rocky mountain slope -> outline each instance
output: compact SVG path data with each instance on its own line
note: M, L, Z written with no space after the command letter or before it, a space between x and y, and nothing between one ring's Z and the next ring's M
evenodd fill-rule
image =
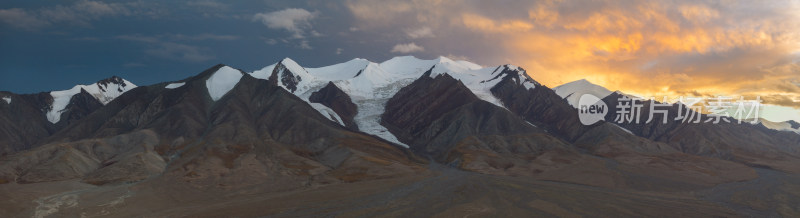
M32 148L39 144L39 140L46 137L83 118L136 86L130 82L119 77L114 76L89 85L78 85L68 90L55 91L20 95L8 92L0 92L5 104L0 103L0 150L0 154L7 154Z
M286 194L302 190L325 190L329 187L345 187L349 184L372 184L386 180L393 187L406 187L407 182L430 181L420 185L442 186L428 179L455 172L467 173L465 187L481 184L476 178L494 178L490 189L515 187L520 183L516 178L582 185L604 190L623 190L638 193L688 193L712 188L718 185L757 179L764 168L791 175L798 172L800 138L757 125L689 125L677 122L641 124L613 124L613 116L592 125L582 125L571 99L579 93L598 94L609 105L615 105L620 94L581 81L552 89L536 82L525 69L512 65L485 67L472 63L444 58L424 60L406 56L376 63L361 59L319 68L306 68L288 57L254 72L245 72L229 66L217 65L186 79L138 87L116 77L99 82L93 86L78 86L68 91L23 95L0 92L0 132L5 152L0 158L0 182L3 187L32 187L41 184L70 184L61 191L75 190L67 187L87 187L76 197L86 202L96 201L100 193L141 200L161 195L166 187L172 187L182 205L204 205L191 198L206 199L212 197L199 192L220 193L233 202L251 197L247 193ZM22 203L1 202L14 214L36 213ZM717 214L730 214L714 206L706 206ZM682 198L697 200L697 196L670 196L665 199ZM548 206L545 202L538 202L536 211ZM513 182L498 184L513 176ZM54 119L53 108L57 108L58 119ZM50 201L44 196L35 202Z

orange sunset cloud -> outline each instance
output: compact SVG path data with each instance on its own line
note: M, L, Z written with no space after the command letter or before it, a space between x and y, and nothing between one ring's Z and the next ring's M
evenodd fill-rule
M628 1L546 1L511 3L502 8L489 10L481 6L486 2L458 1L415 1L386 8L377 7L366 10L369 0L350 0L351 10L364 28L384 26L429 26L436 30L437 39L418 43L435 53L438 43L442 50L452 50L456 46L483 44L482 50L468 52L466 56L485 65L512 63L523 65L534 79L550 87L580 79L585 79L609 89L645 96L679 96L698 95L761 96L765 103L793 107L800 107L800 34L800 5L797 1L745 2L723 1L682 1L669 3ZM450 43L446 41L460 41L463 43Z

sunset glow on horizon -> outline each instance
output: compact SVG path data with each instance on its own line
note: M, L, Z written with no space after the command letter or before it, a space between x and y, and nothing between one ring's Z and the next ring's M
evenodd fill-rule
M606 88L640 96L730 96L761 97L765 104L797 110L780 110L784 118L800 120L800 0L766 1L705 0L701 1L572 0L510 1L440 0L383 1L377 0L305 1L301 2L271 1L224 3L219 1L159 2L144 1L137 3L87 1L83 0L36 4L19 1L0 8L1 48L4 52L0 61L4 72L24 72L34 76L3 75L0 85L11 91L26 93L47 90L24 84L45 83L49 89L62 89L118 74L138 84L151 84L166 79L180 79L220 62L248 70L259 69L285 57L295 58L306 66L324 66L356 58L364 58L377 62L401 55L412 55L425 59L443 56L458 60L467 60L485 66L512 64L525 68L531 77L550 88L583 78ZM35 78L55 78L46 81ZM40 59L51 60L40 64Z
M679 96L744 96L750 100L758 96L767 104L798 109L800 105L800 20L800 3L796 1L679 1L675 2L613 1L540 1L535 3L514 5L505 9L517 11L525 7L527 13L499 13L495 10L486 10L477 3L473 5L441 1L415 1L415 3L433 3L435 7L428 7L423 4L399 4L384 8L363 9L363 3L351 8L367 28L381 22L391 22L395 20L383 16L400 16L407 13L418 22L430 25L434 29L462 30L483 36L486 43L497 43L503 50L475 58L480 64L493 65L508 62L523 66L533 78L550 88L576 80L584 79L612 90L617 90L640 96L668 96L673 99ZM800 111L789 112L785 109L780 110L787 119L800 119ZM776 113L769 108L766 113Z

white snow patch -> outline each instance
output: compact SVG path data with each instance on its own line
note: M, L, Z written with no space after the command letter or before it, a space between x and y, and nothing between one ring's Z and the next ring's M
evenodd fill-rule
M501 101L495 97L491 90L495 86L502 80L505 75L500 75L504 70L508 69L514 71L520 71L520 77L515 80L527 89L532 89L536 87L535 81L528 81L525 76L525 71L518 67L513 65L508 65L491 68L474 69L468 64L464 64L460 62L453 61L444 57L440 57L438 62L435 66L430 76L435 77L442 74L447 74L460 81L476 95L480 99L491 103L502 108L505 108Z
M562 85L554 88L555 93L561 97L566 99L571 106L577 107L580 97L586 94L590 94L595 96L600 99L607 97L613 93L607 89L601 86L596 85L584 79L567 83Z
M761 118L760 117L759 121L761 124L770 129L781 131L785 131L794 132L800 134L800 129L794 129L789 122L774 122Z
M6 104L11 104L11 100L13 100L9 97L3 97L2 99L8 103Z
M408 85L420 77L427 71L433 68L432 77L446 73L457 79L461 80L467 87L481 99L504 108L501 102L489 90L502 80L502 76L498 76L505 66L497 67L483 68L479 65L465 61L454 61L444 57L432 60L424 60L411 56L402 56L393 58L379 64L363 59L356 59L343 63L317 68L305 68L288 58L281 61L286 69L279 69L278 76L279 80L286 73L291 72L291 76L297 81L296 90L292 92L278 80L278 84L307 102L312 93L319 90L331 82L348 95L357 106L358 111L354 119L355 123L362 132L376 136L405 147L409 146L399 141L386 127L380 124L381 117L385 110L385 103L402 88ZM268 79L277 65L272 65L251 73L253 77L261 79ZM332 110L320 104L316 105L309 103L322 114L341 124L343 123L338 116L332 116ZM521 78L517 81L529 88L535 87L535 82ZM514 65L511 69L522 70Z
M60 121L60 116L68 104L72 96L76 94L80 93L81 86L75 86L74 88L67 90L49 92L53 99L50 110L46 114L48 120L52 123L56 123Z
M347 62L337 64L323 67L315 68L310 68L306 69L309 73L316 77L320 79L332 81L339 80L344 80L349 79L354 77L370 63L372 63L365 59L356 58Z
M309 102L310 105L321 114L327 118L332 120L332 121L336 122L341 125L344 126L344 122L336 112L324 105L319 103L311 103Z
M417 77L438 63L438 60L422 60L412 56L401 56L399 57L395 57L379 64L381 68L382 68L391 73L397 75L417 75Z
M304 100L322 115L328 119L344 126L343 120L331 109L324 105L317 103L313 103L309 101L310 95L315 91L320 89L328 83L322 79L317 79L306 71L306 70L294 61L288 58L284 58L280 63L286 68L278 72L278 78L281 78L281 75L285 73L292 73L292 76L299 76L300 80L297 85L297 89L292 93ZM277 63L253 72L249 74L255 78L264 80L268 80L272 73L278 65ZM288 91L292 92L279 81L278 82L279 85ZM286 71L287 68L289 72Z
M633 132L614 123L610 122L607 122L612 125L613 125L629 134L634 135Z
M60 117L72 97L73 96L79 93L83 90L90 94L104 105L110 102L117 97L130 90L137 87L137 86L128 81L123 79L123 85L114 83L103 84L97 83L89 85L78 85L68 90L56 91L49 92L53 98L53 102L50 109L46 114L47 119L52 123L56 123L60 121Z
M137 86L128 81L123 79L124 86L119 84L111 83L107 84L103 84L97 83L93 85L83 86L82 88L98 100L104 105L110 102L114 99L122 95L123 93L128 91L137 87Z
M477 70L485 67L482 66L468 61L460 60L458 60L457 63L463 66L465 66L472 70Z
M206 84L209 94L214 101L217 101L237 85L243 75L240 71L227 66L223 66L213 74L210 78L206 80Z
M181 87L185 85L185 82L181 82L179 83L172 83L165 86L165 88L169 89L173 89Z
M253 77L259 79L268 80L268 79L271 75L276 65L277 64L272 64L272 65L265 67L260 70L255 71L251 73L248 73Z

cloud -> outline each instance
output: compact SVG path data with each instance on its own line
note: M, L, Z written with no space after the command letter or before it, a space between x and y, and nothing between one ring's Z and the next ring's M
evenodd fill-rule
M512 32L527 31L532 29L534 25L528 22L521 20L508 20L496 21L486 17L480 15L474 14L462 14L462 20L463 24L468 28L481 31L494 32Z
M75 12L83 13L87 13L92 16L97 16L97 17L101 16L122 14L122 15L130 13L127 8L121 5L115 4L108 4L103 2L82 0L78 2L72 7Z
M306 40L302 40L299 45L299 48L301 49L310 50L314 48L310 46L308 41Z
M200 41L211 40L224 41L237 40L241 38L239 36L231 35L225 35L207 34L189 35L177 34L173 34L168 36L174 40L185 40Z
M94 42L98 42L103 40L97 37L77 37L75 38L70 38L69 40L77 41Z
M140 63L134 62L131 62L123 64L123 67L128 68L133 68L144 67L147 65Z
M435 37L434 33L430 27L420 27L422 28L406 30L406 33L409 37L413 39L422 38L428 38Z
M470 58L466 56L450 54L443 56L445 57L452 60L459 61L464 61L471 62Z
M338 55L342 54L343 50L342 48L337 48L335 52L336 55Z
M402 44L398 44L394 46L391 50L392 53L409 53L425 51L423 47L419 46L412 42L413 43Z
M523 66L533 78L550 87L581 79L588 79L607 88L644 96L659 96L693 92L706 95L765 96L765 103L799 107L798 103L786 99L800 99L800 92L789 81L800 81L800 71L797 65L800 52L800 1L765 4L755 1L734 1L723 4L712 0L688 1L618 1L608 0L586 1L575 0L505 1L503 5L484 1L455 0L451 1L423 0L387 3L377 0L349 0L345 3L356 21L354 26L363 32L378 32L390 34L401 34L413 38L411 31L423 26L436 30L436 37L425 42L427 50L467 56L486 64L493 65L511 63ZM404 46L398 45L392 52L400 52Z
M58 5L34 9L24 9L18 8L4 9L0 9L0 21L8 25L27 30L35 30L59 24L67 24L87 27L91 26L91 22L111 17L140 15L153 16L160 13L160 9L154 9L141 2L113 3L108 3L99 1L79 0L70 5Z
M219 10L226 10L230 7L226 4L218 1L212 0L198 0L196 1L190 1L186 3L189 6L203 8Z
M233 6L227 3L216 0L194 0L190 1L186 1L185 4L189 10L192 16L197 16L205 18L220 19L241 19L244 17L241 13L237 13L232 10Z
M194 35L172 34L163 34L154 36L136 35L120 35L115 37L116 39L144 43L148 46L143 52L147 55L164 59L188 62L199 62L216 59L209 49L204 47L191 45L182 43L186 41L227 40L234 40L239 38L238 36L228 35L202 34Z
M46 26L50 25L50 22L39 18L35 15L30 13L23 9L17 8L10 9L0 9L0 20L7 25L13 26L18 28L29 29L37 29Z
M119 35L114 38L131 41L150 43L155 43L160 42L164 40L179 41L204 41L209 40L224 41L237 40L241 37L233 35L223 35L211 34L206 33L206 34L189 35L179 34L164 34L148 36L138 34L130 35Z
M316 13L310 12L304 9L293 8L289 8L283 10L265 13L258 13L253 16L253 21L260 21L266 26L271 29L280 29L285 30L291 33L293 38L305 38L307 33L307 32L316 33L312 29L311 20L317 17Z
M153 36L133 35L120 35L115 37L115 38L129 41L141 42L148 43L157 43L161 41L161 37L157 36Z
M159 44L152 48L146 49L144 52L149 55L166 59L183 61L194 62L200 62L214 59L216 58L212 55L206 53L210 52L200 47L177 43L169 42L164 42Z

